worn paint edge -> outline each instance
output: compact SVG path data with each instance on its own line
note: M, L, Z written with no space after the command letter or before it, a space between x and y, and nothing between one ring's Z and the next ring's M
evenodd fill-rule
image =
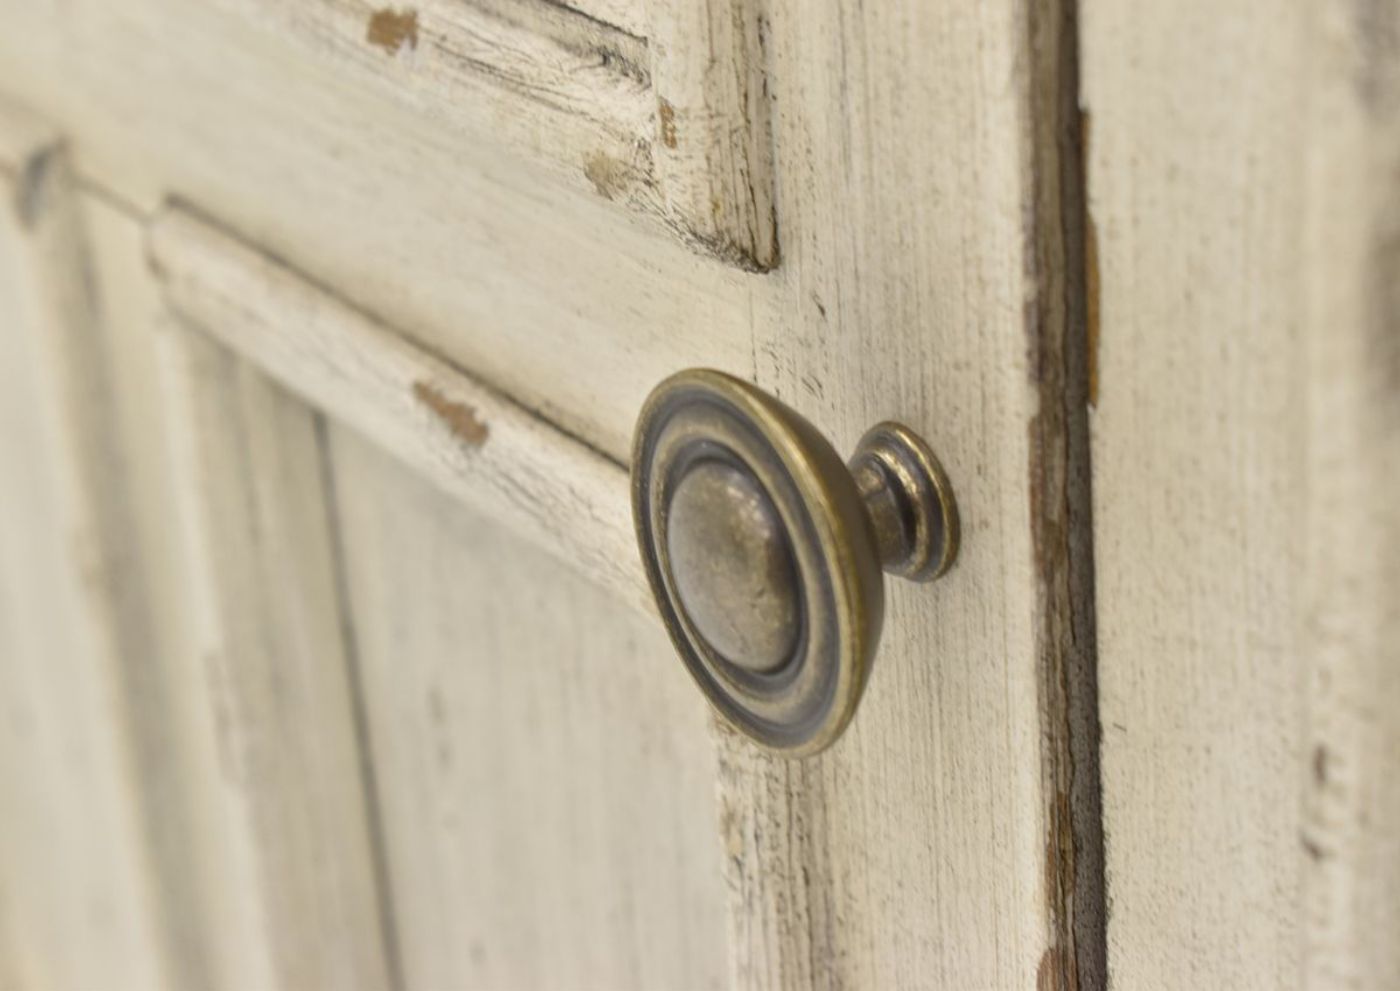
M1036 289L1025 311L1031 379L1039 406L1029 425L1030 511L1036 581L1038 690L1040 698L1045 842L1044 894L1050 922L1049 943L1037 968L1038 987L1063 991L1105 988L1107 981L1106 909L1101 798L1088 408L1098 379L1091 371L1091 322L1098 314L1089 296L1093 258L1084 171L1084 129L1079 107L1078 8L1075 0L1028 5L1025 39L1027 62L1024 132L1031 206L1025 232L1027 278Z

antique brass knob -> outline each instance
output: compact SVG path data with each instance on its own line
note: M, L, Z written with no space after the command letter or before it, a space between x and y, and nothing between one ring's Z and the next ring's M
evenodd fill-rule
M693 368L670 377L653 390L640 415L633 446L632 501L641 554L660 613L680 656L706 696L726 719L765 747L795 757L820 751L836 739L850 720L863 691L881 628L884 600L881 569L918 581L930 581L949 569L958 546L958 516L947 476L926 444L905 426L885 421L865 434L848 466L807 420L756 387L721 372Z

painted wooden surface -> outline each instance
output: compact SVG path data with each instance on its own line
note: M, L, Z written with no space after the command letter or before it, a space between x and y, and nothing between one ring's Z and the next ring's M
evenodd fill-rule
M685 239L733 263L760 270L772 269L780 255L774 191L771 95L766 82L769 67L768 22L761 0L645 0L648 18L648 46L656 111L654 154L658 180L671 214L688 219L690 229L680 232Z
M569 0L566 6L600 22L617 27L639 37L645 33L646 0Z
M972 986L1073 980L1078 966L1092 968L1093 936L1080 940L1075 919L1096 914L1077 898L1062 780L1071 771L1063 727L1067 708L1059 694L1067 587L1034 537L1061 491L1046 459L1067 447L1068 426L1035 415L1062 400L1046 371L1064 358L1041 322L1059 303L1053 280L1038 294L1040 256L1061 234L1035 176L1058 174L1035 155L1032 93L1060 91L1056 44L1045 63L1031 61L1033 27L1018 8L899 5L861 15L777 5L760 24L773 126L783 268L759 278L697 256L509 156L405 111L400 98L308 64L294 41L251 30L213 8L151 1L138 5L76 4L62 13L21 7L11 13L27 41L6 47L2 84L18 89L82 139L74 146L82 173L144 209L173 193L411 338L614 457L623 457L640 397L670 370L701 363L752 376L809 415L845 448L880 415L902 417L931 438L950 468L970 525L962 564L938 589L894 589L885 644L857 727L838 751L808 766L774 765L726 742L719 830L726 844L735 984L886 984L930 980ZM178 33L182 46L141 44ZM752 43L747 28L721 44ZM753 99L753 79L733 87Z
M124 653L149 647L140 600L125 589L131 549L120 530L127 506L105 486L113 479L108 453L110 402L101 367L100 305L86 276L93 263L81 203L66 156L55 135L28 117L0 104L0 396L0 682L0 984L9 987L158 987L165 981L162 915L139 808L144 793L139 754L133 749L121 669Z
M1400 842L1400 521L1400 182L1400 3L1355 6L1330 1L1317 5L1309 24L1309 92L1305 99L1310 129L1303 160L1303 360L1307 373L1305 596L1307 725L1304 750L1303 972L1307 988L1400 987Z
M267 942L271 983L288 987L384 987L389 983L393 949L381 902L373 842L374 816L363 775L353 668L340 594L338 563L317 420L305 405L282 392L258 372L190 331L175 346L179 394L167 409L176 426L189 548L195 562L191 600L199 652L188 661L201 665L217 734L218 772L226 788L226 807L249 846L260 934Z
M750 270L770 269L776 256L772 203L771 149L759 22L752 0L717 0L712 4L649 2L646 39L544 0L422 0L411 6L383 6L364 0L322 0L293 8L263 0L218 0L244 25L301 43L309 56L346 83L370 86L430 120L546 165L560 180L648 216L696 250Z
M15 718L5 777L3 973L6 987L116 987L385 986L387 979L354 745L331 573L326 572L324 505L317 549L317 448L313 416L247 372L239 383L231 357L205 354L202 365L183 346L190 336L164 318L138 220L77 188L61 145L50 141L14 161L16 218L5 299L17 308L3 339L15 351L5 424L6 559L5 679ZM0 122L6 154L17 144L25 124L8 111Z
M218 0L238 23L265 34L271 44L295 42L307 58L347 84L371 88L410 111L455 129L463 135L544 163L560 180L661 219L665 206L655 183L651 149L656 117L644 41L578 16L555 4L512 1L483 5L452 0L427 0L405 7L383 6L364 0L323 0L291 6L269 0Z
M1395 506L1395 263L1396 5L1160 4L1100 2L1084 6L1082 100L1091 119L1089 203L1098 255L1097 402L1091 419L1110 974L1117 988L1270 988L1392 986L1395 982L1395 720L1378 714L1394 694Z
M752 352L763 380L847 445L879 415L899 415L926 432L946 456L986 552L973 542L956 576L937 590L896 589L888 636L859 730L833 754L807 767L774 764L726 743L721 828L729 854L735 983L900 982L933 971L954 984L1073 979L1081 957L1092 967L1092 947L1075 947L1073 837L1059 817L1068 799L1055 782L1070 754L1040 750L1042 721L1062 722L1064 701L1050 695L1052 667L1064 649L1041 618L1066 604L1041 600L1056 578L1038 556L1027 518L1034 474L1048 471L1033 453L1039 367L1028 364L1027 342L1040 346L1040 324L1026 322L1024 268L1058 230L1027 230L1023 218L1037 194L1029 117L1030 70L1018 77L1026 88L967 113L988 115L988 143L952 160L939 149L969 124L950 117L915 144L898 114L880 115L884 146L907 169L942 163L912 202L937 210L939 183L960 189L952 202L987 213L968 234L895 204L909 192L893 178L847 174L844 153L872 136L839 128L845 106L820 71L820 51L795 48L789 54L790 174L795 177L791 231L817 239L778 277L789 309L756 331ZM205 314L217 334L257 352L332 408L350 411L368 379L351 377L314 355L356 354L357 346L336 342L338 320L307 336L324 342L302 353L302 330L278 328L301 306L276 307L260 327L226 304ZM956 37L930 86L956 87L969 73L1013 71L1030 42L1031 25L1006 13L961 22L968 39L984 33L1000 40L987 65ZM175 296L214 302L243 294L198 281L222 279L220 266L193 265ZM957 257L969 295L943 293L925 277ZM787 45L839 44L843 25L830 24L809 38L789 14ZM893 287L847 292L848 275L868 265ZM840 143L813 145L806 130L832 127ZM935 229L946 234L919 253L903 246ZM640 388L632 368L613 368L623 392ZM396 371L391 410L408 396L407 380ZM872 59L870 86L897 70ZM1066 426L1050 428L1050 448L1065 445ZM876 240L864 243L843 236L858 226ZM626 435L631 412L603 436ZM828 215L833 204L846 204L847 216ZM350 417L364 424L368 400ZM1054 63L1035 70L1053 79ZM803 194L814 174L823 184Z
M581 194L536 164L406 107L403 98L363 74L336 72L308 57L301 42L256 28L218 4L157 0L119 4L82 0L65 8L23 4L4 8L9 29L0 34L0 90L22 99L70 135L76 169L122 200L150 213L168 196L185 201L519 401L620 459L627 456L633 417L650 387L681 365L709 365L740 374L753 374L753 322L775 320L776 282L692 252L669 233L641 223L589 189Z
M482 509L586 575L588 579L645 612L655 610L635 549L627 474L624 468L467 376L248 245L180 210L163 213L151 226L151 256L169 303L239 356L319 408L373 440L456 497Z
M1074 902L1071 832L1055 777L1072 757L1051 731L1068 713L1054 692L1067 648L1053 624L1070 622L1061 549L1039 539L1049 519L1037 493L1057 492L1059 511L1070 505L1052 464L1070 444L1068 415L1051 416L1066 394L1045 386L1065 357L1055 335L1074 336L1063 308L1058 146L1043 148L1042 126L1059 135L1063 42L1040 17L1015 4L889 3L857 8L787 2L772 5L768 32L785 297L781 321L756 327L757 381L812 418L846 451L873 421L897 416L928 437L947 467L963 513L964 543L958 565L932 587L891 586L884 638L860 712L846 735L828 754L798 764L760 759L737 740L727 747L721 774L725 838L729 845L737 985L756 987L1067 987L1094 969L1093 936L1081 938L1072 913L1093 917L1095 907Z
M379 792L387 863L408 988L718 988L726 985L725 894L714 785L716 761L703 701L675 661L660 625L630 610L611 593L467 508L383 451L343 428L332 429L331 450L347 582Z
M21 561L49 550L43 584L6 578L0 637L62 651L59 682L16 662L18 728L84 706L83 735L22 737L72 776L55 778L53 818L104 822L103 845L30 915L0 901L0 983L103 982L148 986L556 986L582 974L600 986L969 987L1386 986L1395 976L1397 766L1394 562L1397 82L1395 4L1276 9L1256 0L1143 8L1111 1L1033 5L892 0L853 9L796 2L478 3L379 8L328 0L260 21L257 0L4 3L0 90L22 96L69 138L67 156L45 157L55 131L0 119L11 207L3 231L10 420L36 412L48 433L4 428L7 464L38 464L0 520ZM832 751L800 764L766 758L709 721L647 611L629 541L623 462L640 398L671 370L703 363L750 377L798 409L847 451L870 422L894 416L927 436L950 471L965 525L961 562L935 587L891 587L883 646L856 722ZM700 235L619 208L578 156L596 141L621 156L650 141L657 216L707 217ZM12 854L44 836L41 802L5 827L5 892L37 888L50 868ZM759 245L776 230L777 268L745 272L725 242ZM582 39L606 37L647 72L576 56ZM4 794L42 798L25 759L4 757ZM572 97L540 117L491 121L553 87ZM54 958L71 925L93 964ZM451 61L468 37L489 72ZM96 552L63 552L73 526ZM1088 140L1088 220L1079 159Z

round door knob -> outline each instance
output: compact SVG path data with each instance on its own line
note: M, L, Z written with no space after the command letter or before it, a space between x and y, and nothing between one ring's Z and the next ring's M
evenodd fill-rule
M832 743L850 721L864 688L882 625L884 599L881 569L918 581L931 581L950 567L958 546L958 515L946 474L926 444L905 426L887 421L866 432L848 466L806 419L745 381L711 370L691 369L668 378L651 393L640 415L633 446L632 503L641 554L661 616L684 663L709 700L726 719L760 744L793 757L813 753Z

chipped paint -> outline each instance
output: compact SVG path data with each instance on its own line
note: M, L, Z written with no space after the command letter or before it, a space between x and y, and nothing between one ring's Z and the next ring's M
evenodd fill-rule
M1066 984L1065 971L1067 957L1062 948L1052 946L1044 952L1037 968L1036 983L1036 991L1061 991L1074 985Z
M413 396L441 421L455 437L474 448L482 447L489 436L489 426L477 416L476 410L470 405L451 399L437 387L428 382L418 381L413 384Z
M590 155L585 162L583 171L585 176L600 195L607 199L612 200L629 186L629 170L625 164L601 151Z
M383 8L373 12L368 20L365 38L366 42L385 51L391 55L395 55L405 48L412 50L417 49L418 39L418 15L416 10L410 9L397 10L392 8Z
M676 149L678 144L677 132L675 120L675 109L666 99L660 98L658 102L658 113L660 136L663 144L670 149Z

